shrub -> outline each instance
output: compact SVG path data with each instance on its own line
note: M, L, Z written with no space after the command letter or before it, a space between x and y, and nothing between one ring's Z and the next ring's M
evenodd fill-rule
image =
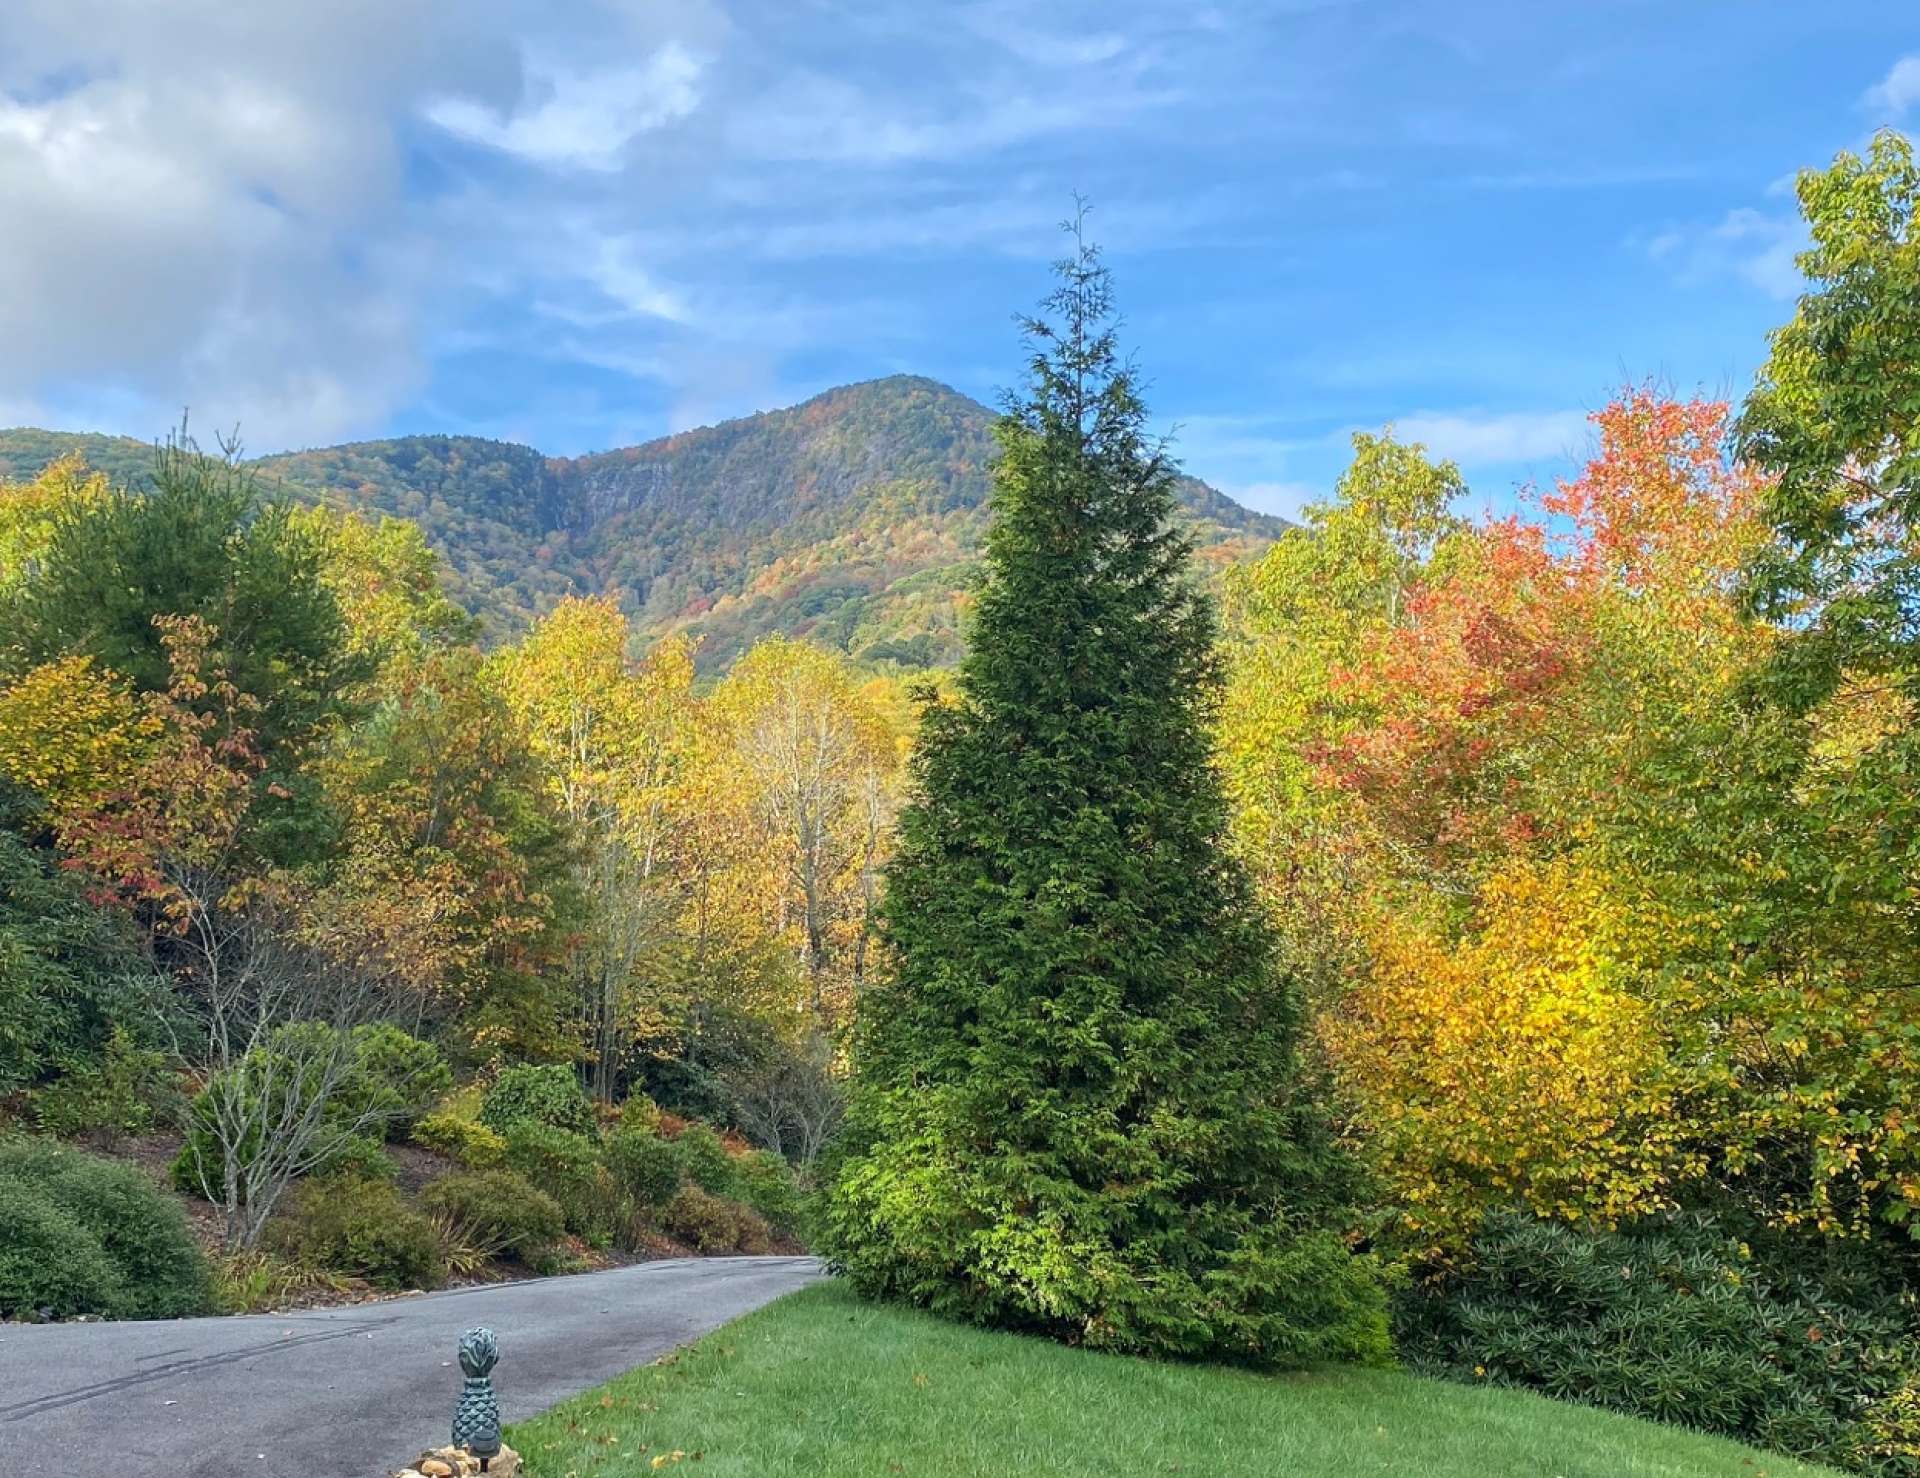
M729 1196L734 1194L736 1183L735 1161L719 1135L707 1125L696 1123L688 1126L676 1141L687 1176L698 1186L714 1195Z
M760 1149L738 1159L734 1165L735 1196L759 1214L777 1234L795 1236L802 1226L805 1198L792 1169L782 1156Z
M660 1127L661 1109L645 1092L634 1091L621 1105L619 1127L621 1131L634 1132L657 1133Z
M125 1292L121 1280L97 1239L89 1235L74 1216L56 1205L37 1189L19 1181L0 1180L0 1319L32 1318L44 1312L52 1317L107 1313L117 1308Z
M531 1120L519 1120L506 1131L506 1165L551 1195L560 1204L568 1229L593 1246L606 1246L611 1240L618 1211L618 1191L601 1160L599 1146L589 1137Z
M132 923L116 912L90 906L81 880L61 869L49 854L30 845L18 831L0 824L0 1096L31 1089L68 1074L87 1075L125 1023L152 1033L152 1040L135 1040L134 1046L158 1045L179 1005L167 983L145 959ZM23 794L0 780L0 814Z
M388 1023L358 1026L353 1032L357 1069L347 1091L342 1094L338 1112L352 1121L374 1115L389 1139L403 1134L429 1106L452 1090L452 1074L439 1048Z
M617 1185L640 1206L657 1209L666 1206L678 1190L683 1179L683 1164L678 1143L648 1131L624 1128L609 1139L606 1146L607 1163Z
M247 1078L253 1074L244 1067L240 1072L219 1074L194 1098L188 1118L187 1135L169 1170L173 1186L184 1194L218 1202L223 1198L226 1160L219 1126L227 1095L248 1093ZM263 1125L268 1122L290 1122L300 1117L292 1102L270 1114L261 1108L235 1107L229 1112L234 1126L247 1130L238 1148L236 1169L244 1171L260 1152ZM345 1151L348 1136L323 1128L315 1133L338 1142L333 1148Z
M269 1225L269 1237L274 1247L302 1262L358 1277L390 1290L432 1287L442 1280L442 1266L438 1233L429 1218L408 1206L395 1187L378 1182L336 1182L303 1184Z
M260 1153L261 1125L299 1123L325 1084L327 1093L313 1147L322 1171L337 1159L367 1158L364 1148L352 1140L383 1141L393 1124L408 1122L428 1100L451 1087L451 1078L438 1049L384 1023L354 1028L349 1046L353 1056L343 1076L330 1082L340 1064L338 1029L319 1021L284 1025L232 1067L214 1078L193 1102L187 1139L171 1170L174 1183L184 1193L218 1200L222 1191L224 1158L218 1126L222 1105L236 1102L227 1095L272 1092L272 1104L257 1108L258 1099L247 1099L227 1117L249 1131L238 1157L244 1166Z
M160 1116L177 1109L182 1100L174 1077L175 1061L167 1052L141 1047L122 1027L114 1026L97 1064L73 1069L32 1096L33 1116L42 1132L59 1136L140 1134L149 1130Z
M488 1091L480 1113L480 1122L505 1135L515 1124L530 1122L592 1138L598 1132L593 1112L572 1068L561 1065L523 1066L506 1068Z
M313 1169L312 1174L320 1177L369 1182L391 1182L397 1179L399 1172L398 1164L385 1150L382 1140L369 1136L351 1136L340 1140Z
M214 1200L220 1196L222 1179L220 1150L212 1131L203 1120L197 1101L185 1141L169 1166L169 1181L180 1193L205 1200Z
M666 1208L661 1222L666 1232L703 1254L762 1253L771 1249L771 1237L766 1223L754 1210L728 1198L709 1193L696 1184L683 1186Z
M1536 1388L1554 1396L1723 1433L1799 1456L1878 1473L1920 1475L1920 1423L1912 1402L1920 1387L1920 1334L1910 1302L1797 1246L1770 1267L1704 1217L1660 1220L1621 1232L1590 1231L1507 1211L1489 1217L1473 1246L1471 1269L1402 1301L1402 1350L1414 1363L1455 1377ZM1795 1264L1826 1277L1786 1271Z
M507 1143L503 1135L481 1123L449 1113L439 1112L425 1115L413 1125L410 1136L414 1143L447 1156L474 1170L489 1169L503 1164Z
M540 1250L529 1257L526 1264L530 1272L542 1277L554 1276L589 1270L590 1265L569 1251L562 1245L557 1245Z
M43 1203L74 1230L78 1276L68 1293L92 1286L96 1303L72 1309L51 1298L41 1300L61 1313L90 1312L116 1318L168 1318L199 1312L207 1307L211 1275L180 1207L133 1167L43 1141L0 1142L0 1187ZM22 1246L36 1246L34 1227L46 1230L47 1218L28 1215L21 1225ZM94 1248L104 1258L111 1277L101 1284L91 1266ZM0 1249L12 1247L5 1235L0 1235Z
M454 1173L433 1182L422 1193L421 1204L427 1211L441 1215L462 1244L489 1256L510 1256L526 1263L559 1241L565 1230L564 1214L558 1202L515 1171L496 1169L487 1171Z

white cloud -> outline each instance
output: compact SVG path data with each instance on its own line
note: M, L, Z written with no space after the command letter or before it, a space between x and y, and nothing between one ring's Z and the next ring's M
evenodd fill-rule
M764 160L870 166L957 159L998 150L1042 136L1114 125L1174 99L1176 94L1117 83L1095 87L1035 89L998 85L971 88L937 106L903 97L889 96L829 74L797 73L755 96L741 97L727 121L727 143L739 153Z
M466 96L435 99L423 111L429 120L454 135L541 165L608 172L621 168L627 147L635 137L686 118L699 104L703 63L683 47L669 42L642 65L580 74L556 67L533 72L538 103L502 112Z
M1326 499L1329 490L1305 482L1289 481L1257 481L1248 483L1226 485L1220 489L1242 506L1296 520L1307 504Z
M1897 121L1920 100L1920 53L1899 58L1885 78L1868 90L1862 98L1862 106L1882 114L1889 121Z
M490 45L465 16L451 20L430 0L276 8L272 25L241 0L192 0L165 13L138 0L13 0L0 11L0 219L7 223L0 275L0 398L39 401L57 419L96 406L130 418L108 428L150 436L187 406L222 425L238 421L255 444L325 439L373 425L426 374L418 342L419 310L430 295L427 253L407 206L396 120L419 85L479 92L513 82L511 54Z
M589 235L588 244L591 259L586 266L586 274L591 282L624 313L648 316L678 323L686 322L691 315L683 298L658 282L656 278L638 259L632 243L627 238Z
M1807 241L1804 225L1796 216L1770 214L1743 206L1729 211L1719 222L1709 226L1694 225L1670 227L1640 242L1648 257L1671 267L1681 282L1691 285L1728 277L1740 280L1775 299L1792 299L1803 289L1804 281L1795 260Z
M1472 464L1503 464L1559 457L1578 452L1587 435L1587 413L1579 409L1520 412L1475 411L1451 412L1419 411L1394 422L1395 435L1401 440L1422 443L1439 456Z
M881 270L823 290L805 263L920 254L1051 256L1069 182L1086 186L1108 209L1101 236L1117 253L1205 236L1223 210L1202 188L1138 183L1137 159L1114 141L1219 111L1212 92L1237 41L1144 7L1069 0L1041 15L1017 0L788 4L775 0L470 0L458 7L434 0L0 0L0 407L39 421L154 435L190 405L198 422L240 425L257 451L380 433L409 404L438 415L482 366L512 356L603 372L564 377L551 396L602 394L623 421L735 410L790 387L790 364L854 345L873 362L908 357L924 306ZM458 410L516 420L522 406ZM646 382L632 397L607 376Z
M1072 68L1096 66L1114 60L1130 49L1125 35L1109 30L1083 31L1042 28L1033 24L1034 9L1025 3L1009 4L1000 2L970 5L962 12L963 24L977 36L1001 47L1021 60L1047 67Z

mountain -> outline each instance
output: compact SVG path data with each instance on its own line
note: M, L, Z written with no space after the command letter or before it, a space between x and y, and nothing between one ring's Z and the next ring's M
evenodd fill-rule
M775 631L809 637L869 660L916 666L943 665L958 656L960 614L986 526L994 412L930 378L898 376L833 389L802 403L614 451L553 459L525 446L470 437L421 435L268 456L252 461L265 486L299 500L418 522L444 557L448 590L498 638L511 635L568 592L616 592L649 635L684 629L701 637L700 666L716 671L759 636ZM138 486L151 450L130 438L0 430L0 480L29 478L54 457L73 451L117 481ZM1198 480L1182 479L1181 493L1204 570L1214 570L1265 547L1286 525L1246 509Z

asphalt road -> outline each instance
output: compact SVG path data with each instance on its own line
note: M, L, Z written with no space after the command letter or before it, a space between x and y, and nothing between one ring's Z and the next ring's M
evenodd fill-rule
M494 1377L505 1421L521 1420L821 1276L812 1259L766 1257L661 1261L605 1272L464 1289L340 1309L271 1316L132 1323L0 1325L0 1474L5 1478L69 1478L85 1473L148 1478L378 1478L445 1439L462 1380L454 1357L460 1334L478 1323L494 1328L502 1354Z

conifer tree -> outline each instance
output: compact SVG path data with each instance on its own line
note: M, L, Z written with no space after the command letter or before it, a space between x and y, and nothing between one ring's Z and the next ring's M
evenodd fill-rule
M894 969L862 1002L848 1132L826 1193L825 1250L862 1290L975 1322L1025 1329L1100 1348L1283 1364L1384 1355L1388 1339L1379 1269L1339 1236L1348 1173L1299 1087L1300 996L1275 970L1273 941L1242 868L1225 848L1227 812L1208 737L1219 690L1212 610L1187 580L1188 541L1174 525L1176 470L1148 431L1135 377L1117 355L1109 274L1072 222L1073 248L1038 319L1027 320L1030 384L1001 419L984 586L955 700L927 707L883 916Z

